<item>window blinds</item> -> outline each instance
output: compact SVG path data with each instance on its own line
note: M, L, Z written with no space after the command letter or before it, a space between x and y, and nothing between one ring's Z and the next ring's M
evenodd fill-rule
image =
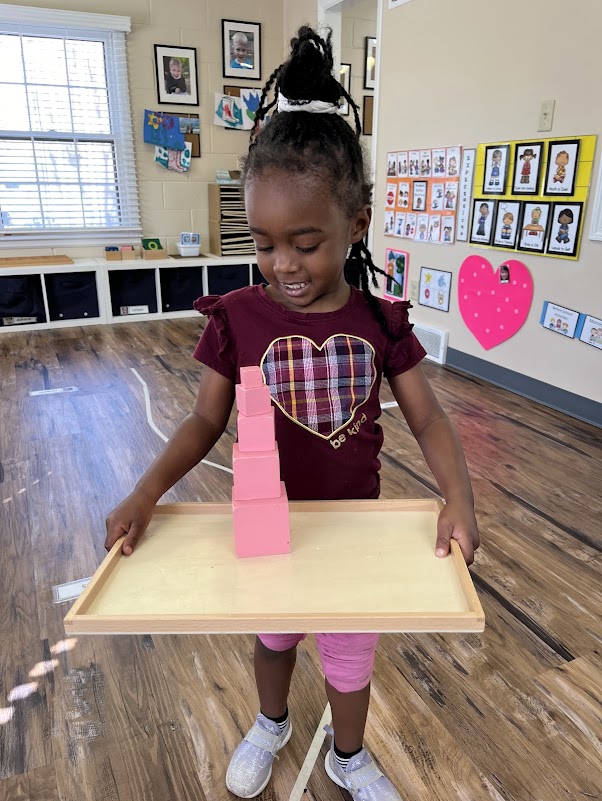
M0 16L0 247L13 247L17 244L56 244L60 241L84 244L135 241L141 234L129 99L124 32L119 30L94 30L89 27L60 28L49 25L26 25L3 21ZM52 11L44 10L45 16L52 18ZM84 15L100 19L103 15Z

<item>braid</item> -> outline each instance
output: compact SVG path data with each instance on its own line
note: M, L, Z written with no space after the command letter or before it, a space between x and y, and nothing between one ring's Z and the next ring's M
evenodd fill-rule
M291 57L273 72L264 87L251 136L249 151L243 162L243 181L261 173L276 170L295 173L312 178L321 187L327 183L330 192L351 220L361 209L371 204L372 185L360 138L362 130L358 106L333 74L332 30L323 38L308 26L302 26L291 42ZM353 244L345 268L359 275L361 288L365 299L384 332L392 339L396 339L389 326L381 302L371 292L370 285L378 288L377 273L389 277L384 271L375 265L369 250L363 242ZM267 114L276 105L279 93L294 101L321 101L338 105L343 97L354 111L355 131L340 114L316 114L300 112L275 112L267 124L262 124ZM273 88L275 98L267 102Z

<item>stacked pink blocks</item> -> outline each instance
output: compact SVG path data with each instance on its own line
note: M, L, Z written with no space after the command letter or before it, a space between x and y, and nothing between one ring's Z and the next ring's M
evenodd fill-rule
M235 550L237 557L266 556L290 552L290 532L288 500L284 483L280 479L280 460L275 435L275 418L269 388L265 385L261 368L257 367L241 368L241 384L236 386L236 399L238 411L238 442L234 445L233 458L234 481L233 494L233 507Z

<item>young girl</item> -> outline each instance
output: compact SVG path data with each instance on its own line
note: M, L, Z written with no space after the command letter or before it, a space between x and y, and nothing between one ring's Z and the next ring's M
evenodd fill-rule
M291 58L273 73L265 88L243 173L246 209L260 269L267 282L219 297L200 298L194 306L210 319L194 354L204 366L196 405L131 494L108 516L106 548L124 534L123 553L130 555L147 526L158 498L207 455L223 433L230 415L240 367L260 364L275 403L282 474L290 500L378 498L382 430L376 421L380 415L379 387L385 377L447 500L439 519L436 556L448 555L451 537L458 541L468 564L479 544L469 477L458 436L438 403L419 365L425 353L408 324L409 303L381 301L370 293L370 280L379 272L363 242L371 220L371 189L361 150L358 107L333 76L332 44L304 26L293 41ZM355 801L400 801L400 796L363 746L377 634L316 634L333 720L334 736L325 769L335 783L348 789ZM255 647L255 674L261 709L254 724L233 755L226 776L227 789L240 798L255 798L269 782L276 753L289 741L292 730L286 703L298 645L304 633L258 635ZM337 113L340 96L344 96L354 110L356 131ZM351 288L343 279L346 263L360 274L362 292ZM276 104L277 109L263 129L260 122ZM276 98L268 104L268 93L275 83ZM340 436L353 426L357 434Z

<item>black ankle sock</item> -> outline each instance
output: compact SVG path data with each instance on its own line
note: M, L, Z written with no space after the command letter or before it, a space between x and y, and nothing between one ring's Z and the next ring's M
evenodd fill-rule
M266 715L262 712L263 716L271 720L276 723L279 724L285 723L289 715L288 707L287 707L283 715L282 715L278 717L271 717Z
M334 752L337 757L341 760L349 760L360 752L362 749L361 747L353 752L344 752L338 749L335 741L334 748Z

